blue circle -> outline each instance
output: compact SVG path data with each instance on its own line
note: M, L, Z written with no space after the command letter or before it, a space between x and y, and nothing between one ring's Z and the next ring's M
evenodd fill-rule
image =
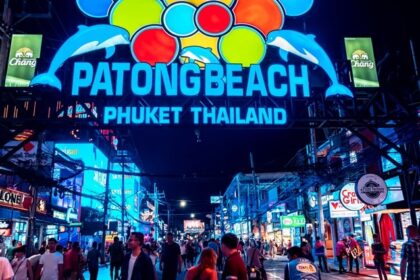
M198 30L194 22L194 16L196 9L193 5L186 3L181 2L179 3L175 3L167 7L162 17L162 21L165 28L173 35L181 37L185 37L189 36L193 34Z
M86 15L90 17L96 18L100 18L107 17L108 15L109 10L113 2L112 0L95 0L97 1L89 0L76 0L77 4L80 10Z
M314 2L314 0L278 0L283 7L286 15L289 16L299 16L304 14L308 12L311 8Z

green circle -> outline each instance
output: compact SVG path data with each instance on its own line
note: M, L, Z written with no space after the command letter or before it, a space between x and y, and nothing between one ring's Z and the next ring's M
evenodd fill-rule
M112 8L110 15L110 24L122 27L126 29L130 34L130 38L134 35L136 31L146 26L154 24L161 24L161 16L163 11L165 7L161 2L157 0L153 0L131 1L126 0L124 1L118 1Z
M242 64L244 67L248 67L252 64L259 64L264 58L266 51L266 46L264 38L259 32L252 28L247 26L235 26L233 29L223 36L221 38L219 42L219 50L222 57L226 63Z

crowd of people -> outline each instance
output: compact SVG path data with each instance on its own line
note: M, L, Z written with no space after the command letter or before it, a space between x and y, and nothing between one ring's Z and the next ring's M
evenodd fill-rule
M267 242L251 239L244 242L231 233L225 234L220 240L212 238L208 240L203 239L199 240L188 239L175 242L173 234L168 232L164 242L159 243L152 240L146 242L143 233L132 233L125 244L115 237L113 242L103 254L99 249L101 246L94 241L88 251L81 249L78 242L70 243L64 248L53 237L42 243L37 253L28 258L25 256L26 248L20 243L13 241L12 246L6 250L5 257L0 257L0 280L84 280L83 272L88 269L90 280L96 280L98 276L99 264L104 262L106 256L110 257L110 279L115 280L152 280L157 279L157 270L162 271L162 280L175 280L180 272L187 270L185 280L217 280L220 272L222 280L235 279L268 279L264 267L264 260L271 257L275 254L282 254L284 249L289 261L284 270L284 280L308 279L321 280L321 272L330 272L326 256L324 243L318 236L312 250L311 240L303 238L299 247L288 244L280 248L271 241ZM410 225L407 229L408 241L403 244L401 254L401 279L413 280L420 279L420 236L417 227ZM352 234L336 242L336 255L340 273L346 272L343 265L343 259L348 257L348 268L351 273L354 263L357 275L360 269L359 260L363 250L358 241ZM387 280L387 275L385 269L385 257L387 252L378 235L373 234L374 241L371 247L380 280ZM319 264L315 266L315 259L312 253L316 256Z

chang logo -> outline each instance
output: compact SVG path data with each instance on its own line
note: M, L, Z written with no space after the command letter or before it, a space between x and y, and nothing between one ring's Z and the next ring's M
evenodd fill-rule
M361 68L367 68L371 69L374 67L374 63L371 59L370 61L368 54L364 51L359 49L352 53L351 61L352 67Z
M33 52L30 48L24 47L17 50L14 57L9 60L9 65L14 66L29 66L33 68L36 66L36 59L33 58L34 54Z

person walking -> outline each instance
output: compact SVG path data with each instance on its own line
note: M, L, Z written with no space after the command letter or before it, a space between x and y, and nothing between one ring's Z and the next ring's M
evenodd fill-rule
M380 240L378 235L377 234L373 234L374 243L371 245L372 253L374 256L374 262L375 266L378 271L378 273L380 280L387 280L387 276L385 270L385 262L384 257L386 253L384 246Z
M39 262L41 271L41 280L59 280L63 279L63 256L60 252L56 252L57 240L51 237L48 241L48 251L44 253L41 257Z
M81 266L81 254L79 244L79 242L73 242L72 245L71 249L67 251L64 255L64 276L66 280L76 280L79 278L79 274L81 269L80 264Z
M16 248L17 240L13 239L11 242L11 246L9 246L6 250L6 256L9 261L12 261L14 257L14 249Z
M0 257L0 280L10 280L13 278L14 274L13 270L8 259L5 257Z
M301 248L295 246L288 249L287 254L289 261L284 270L284 280L307 279L316 280L320 280L321 276L319 271L315 265L310 260L303 256L302 252L303 253Z
M204 248L201 253L198 260L198 265L194 266L189 269L186 275L185 280L216 280L218 279L216 267L217 261L217 256L213 249L209 248Z
M248 280L247 270L244 262L237 248L238 246L238 240L237 236L231 233L227 233L222 237L221 244L221 250L224 256L226 257L225 264L222 275L222 280L236 279L237 280Z
M92 248L89 251L87 255L87 260L88 268L90 275L90 280L96 280L98 275L99 267L99 260L101 256L100 253L97 248L97 243L95 240L92 244Z
M137 232L132 232L128 240L128 247L131 251L131 253L127 254L124 258L122 266L122 280L155 280L157 279L155 270L151 260L142 250L142 246L144 245L144 234Z
M338 241L336 245L335 250L337 260L339 267L339 273L341 274L345 272L347 272L346 271L343 266L343 259L346 255L346 240L344 237L343 239Z
M320 237L316 237L315 250L315 254L318 258L318 261L321 272L329 272L328 264L327 263L327 259L325 253L325 245L323 241L322 241Z
M418 229L415 225L411 225L407 227L406 232L408 237L407 241L403 243L401 253L401 257L400 270L401 280L407 279L408 280L420 280L420 239Z
M120 242L118 237L114 237L114 243L109 246L108 251L110 258L110 274L111 280L119 279L121 266L124 258L124 254L123 247Z
M26 250L25 246L20 246L22 247L16 247L14 251L15 257L12 261L11 264L13 269L14 275L15 275L13 279L16 280L34 280L32 268L30 261L25 257L25 250Z
M266 279L266 275L265 270L261 261L264 258L260 250L257 246L255 240L251 239L253 240L250 240L250 245L246 252L247 258L247 267L248 275L249 277L253 268L257 274L258 273L259 273L261 279Z
M348 237L347 245L349 250L348 254L349 260L349 272L354 272L352 271L353 265L353 261L355 262L356 268L356 273L359 274L359 258L361 250L359 245L352 234L351 233Z
M176 280L177 276L177 272L180 273L182 266L182 261L180 247L178 244L174 242L174 238L172 233L168 232L166 236L166 243L162 247L162 252L160 260L160 268L162 272L162 280ZM187 245L187 254L189 254L188 249ZM194 251L192 251L192 256L193 258Z

